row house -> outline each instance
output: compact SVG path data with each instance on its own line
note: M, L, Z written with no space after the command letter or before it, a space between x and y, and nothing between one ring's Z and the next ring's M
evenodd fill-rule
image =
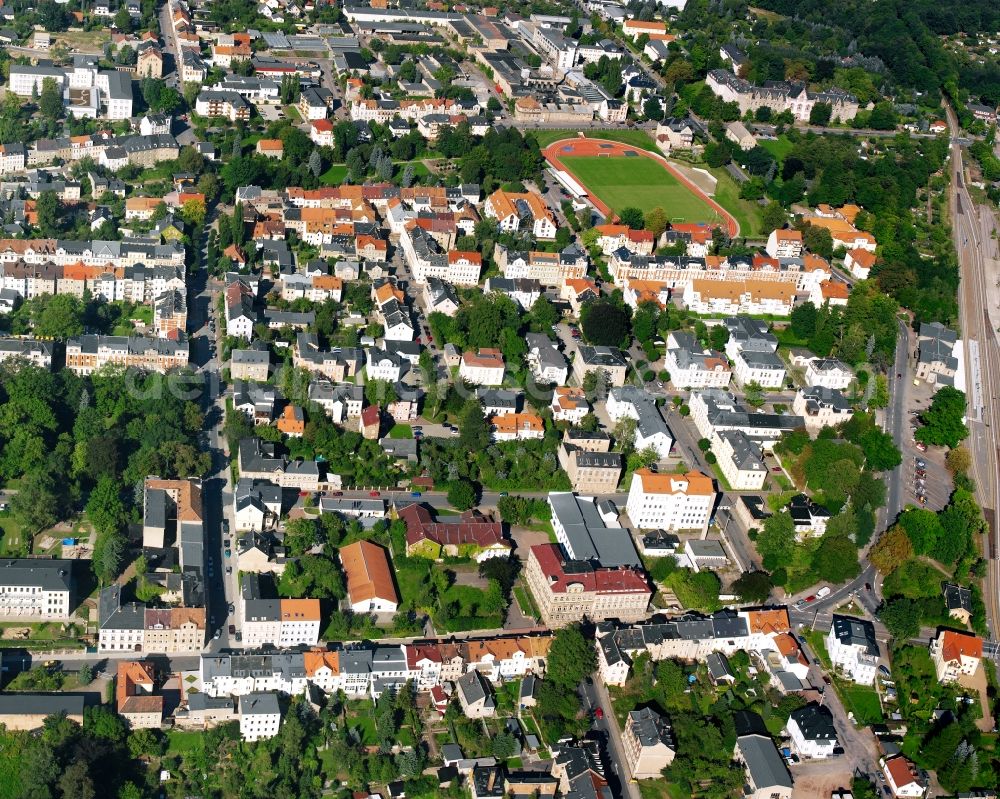
M98 600L98 652L168 653L199 651L205 643L207 626L206 611L204 607L185 607L151 608L139 603L121 603L121 586L113 585L101 591Z
M749 256L646 256L635 254L624 247L611 253L608 262L609 270L616 285L624 288L636 281L648 281L660 284L673 291L683 290L694 280L705 279L727 281L750 280L791 284L796 292L811 293L821 284L831 278L831 267L826 260L809 253L797 258L773 258L765 254Z
M633 253L643 255L652 255L656 244L655 237L652 232L643 230L634 230L625 225L606 224L594 227L596 231L600 234L596 242L597 246L601 248L602 253L607 256L623 247Z
M486 217L496 219L502 232L518 232L522 230L529 231L536 239L551 239L555 237L557 227L555 218L540 195L534 192L509 192L499 189L487 198L483 206L483 212Z
M343 293L343 282L341 278L326 274L322 274L282 273L280 277L282 299L290 302L299 299L306 299L315 303L321 303L330 299L340 303Z
M302 368L321 374L336 383L344 382L357 374L364 362L364 352L356 348L334 348L328 352L320 350L317 336L309 333L299 333L296 337L296 341L293 353L293 365L297 368Z
M400 101L388 100L360 99L352 103L350 107L351 119L357 121L374 121L385 125L396 117L416 123L425 116L435 114L449 116L478 116L482 110L480 104L474 100L443 99L404 100Z
M791 284L756 280L723 280L697 279L689 282L684 288L683 297L684 306L698 314L725 315L739 314L788 316L792 310L796 295L795 287Z
M455 285L476 286L483 266L480 254L474 251L442 251L438 242L425 228L414 222L404 228L400 238L400 244L417 283L424 283L433 277Z
M856 116L860 107L856 97L835 87L819 92L810 91L804 83L796 81L771 81L759 86L753 84L723 69L713 69L707 75L706 86L725 102L736 102L742 115L767 106L774 114L789 110L797 120L808 121L813 107L818 103L829 104L832 109L832 120L849 121Z
M703 663L711 654L730 656L741 650L765 657L772 672L785 672L801 680L808 674L808 664L792 634L786 607L737 610L724 610L705 616L692 612L665 621L639 624L629 627L598 625L596 647L599 673L607 685L621 686L625 684L634 659L645 652L654 661L669 659Z
M544 675L552 637L548 634L528 636L515 635L453 642L433 641L420 644L387 646L359 646L336 650L313 649L297 652L278 652L262 654L209 654L201 656L200 677L202 692L212 697L240 697L262 691L299 696L313 686L327 694L343 691L352 697L380 694L386 687L412 681L419 691L428 691L445 683L456 683L463 675L475 672L494 684L530 675Z
M135 336L112 336L89 334L66 340L66 367L79 375L88 375L109 364L126 368L133 368L164 373L173 369L187 366L189 361L189 344L178 330L171 338L150 338Z
M562 287L567 281L585 279L589 263L586 254L575 244L571 244L558 253L552 253L536 251L522 252L511 251L501 244L497 244L494 251L494 259L505 278L512 279L527 279L536 280L545 287Z

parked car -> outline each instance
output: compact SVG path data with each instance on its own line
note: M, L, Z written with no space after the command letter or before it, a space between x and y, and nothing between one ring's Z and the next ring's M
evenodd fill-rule
M414 491L412 492L411 493L411 497L414 498L420 498L422 495L420 491Z
M235 635L236 631L235 625L234 624L230 624L228 628L228 631L230 635Z
M831 589L827 586L823 586L817 591L816 596L820 598L826 597L831 593Z
M380 492L378 491L369 491L369 496L373 498L377 498L380 497Z

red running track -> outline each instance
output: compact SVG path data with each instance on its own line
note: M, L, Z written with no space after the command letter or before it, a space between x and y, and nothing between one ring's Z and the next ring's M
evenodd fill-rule
M573 171L568 169L560 159L560 155L571 156L595 157L599 155L624 156L627 151L653 160L665 169L690 191L700 198L721 216L726 222L728 233L732 239L739 235L740 227L735 218L713 199L660 155L640 148L636 146L608 140L579 137L556 141L542 150L542 154L554 168L568 173L587 189L590 201L610 220L617 218L609 207L589 190Z

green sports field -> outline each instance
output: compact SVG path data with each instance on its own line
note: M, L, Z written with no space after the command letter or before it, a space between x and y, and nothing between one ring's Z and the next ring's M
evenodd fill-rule
M693 193L668 171L649 158L622 156L560 156L560 161L586 188L616 212L628 207L636 207L645 212L659 206L663 208L671 220L686 222L712 222L719 219L719 214Z

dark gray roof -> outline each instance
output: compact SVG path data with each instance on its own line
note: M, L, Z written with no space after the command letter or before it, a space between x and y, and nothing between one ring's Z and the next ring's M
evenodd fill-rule
M254 692L245 695L239 698L239 707L241 715L265 715L280 714L280 706L278 700L277 694L266 692Z
M785 764L770 738L760 734L752 734L739 737L736 742L745 762L753 784L759 790L771 787L792 788L792 778Z
M15 716L48 716L65 712L67 716L77 716L82 717L84 706L84 699L83 694L77 695L58 693L54 694L8 693L0 693L0 717Z
M73 561L52 559L25 559L8 558L0 560L0 586L26 586L37 587L47 591L72 590L72 569Z
M971 598L972 594L970 588L950 583L945 583L943 590L945 603L949 611L953 610L962 609L971 613Z
M827 707L814 703L810 703L804 707L797 709L790 714L790 720L795 722L802 733L804 739L814 741L837 741L837 736L831 711Z
M834 614L832 624L832 631L834 635L843 645L863 647L868 655L878 658L879 654L879 648L874 626L870 621L863 619Z
M591 498L579 497L569 492L550 492L549 501L554 515L565 532L571 551L566 553L574 559L594 562L603 567L640 566L641 562L629 531L623 528L608 528L601 517L596 504Z
M630 711L628 722L632 732L638 740L641 746L646 747L655 746L662 743L673 749L674 741L670 725L666 719L647 706L643 709Z

